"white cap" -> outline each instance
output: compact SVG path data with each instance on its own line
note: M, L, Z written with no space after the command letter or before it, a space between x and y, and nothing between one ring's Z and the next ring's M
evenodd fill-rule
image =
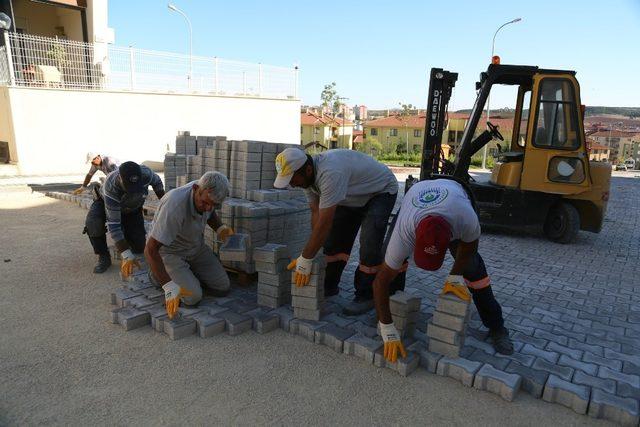
M86 158L86 163L91 163L96 157L100 155L99 153L95 152L88 152Z
M301 168L307 162L307 155L303 150L296 148L287 148L276 157L275 163L277 174L274 184L274 187L282 189L288 186L294 173Z

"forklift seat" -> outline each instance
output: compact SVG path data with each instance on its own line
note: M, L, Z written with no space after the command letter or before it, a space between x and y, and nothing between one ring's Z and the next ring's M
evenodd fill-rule
M499 160L505 163L514 162L519 162L523 161L524 157L524 152L518 151L509 151L511 152L506 152L500 153L499 158Z

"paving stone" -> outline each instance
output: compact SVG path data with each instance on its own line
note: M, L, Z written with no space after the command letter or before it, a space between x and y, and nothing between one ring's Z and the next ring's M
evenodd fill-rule
M490 355L481 350L477 349L472 353L467 358L471 360L483 363L488 364L497 369L504 370L511 360L505 358L501 359L494 356L495 355Z
M598 389L594 389L591 396L591 401L589 407L589 416L596 418L601 418L613 421L624 426L637 426L640 422L640 413L638 399L625 398L616 396Z
M477 372L474 378L473 387L480 390L485 390L500 396L505 400L512 401L520 388L522 380L520 375L507 373L501 370L499 370L488 364L484 364Z
M272 274L263 272L258 272L258 282L273 286L279 286L277 287L284 286L289 287L291 278L290 272L284 271L276 274Z
M378 333L376 328L358 321L357 321L350 325L349 326L350 328L367 337L372 338L377 337Z
M121 302L126 307L132 307L140 309L144 309L157 304L157 301L151 300L141 294L140 296L135 297L126 299Z
M319 321L321 317L321 310L306 309L297 307L293 307L293 313L295 318L302 319L310 320Z
M355 322L355 320L351 318L349 318L343 317L335 313L330 313L322 318L323 321L330 322L342 328L347 327Z
M640 366L638 366L632 363L628 362L623 362L623 367L622 372L628 374L640 375Z
M640 388L634 387L627 383L623 382L617 382L616 387L617 395L624 397L628 397L640 400Z
M435 311L431 320L433 324L438 326L457 331L464 331L468 320L468 315L464 317L452 315L451 314Z
M582 358L583 362L594 363L601 366L605 366L615 371L622 371L622 362L618 360L610 359L598 356L595 355L589 352L585 352Z
M505 370L506 372L520 375L522 379L521 388L536 398L540 398L542 396L546 382L549 376L549 372L534 369L523 365L517 362L512 361Z
M310 298L298 296L292 296L291 305L295 308L293 309L301 308L309 310L319 310L321 305L318 298Z
M223 306L236 313L243 314L256 309L258 306L257 304L245 301L235 300L224 304Z
M438 362L436 373L441 376L447 376L459 380L464 385L472 388L475 375L482 365L482 363L460 358L455 358L443 357Z
M521 353L532 355L538 358L541 358L547 361L554 363L559 359L559 353L542 350L529 344L525 344L521 350Z
M589 375L580 370L576 370L573 377L572 382L578 384L584 385L603 390L609 393L615 393L616 387L616 381L609 379L604 379Z
M275 286L268 285L260 283L257 284L256 291L257 295L264 295L268 297L273 298L284 300L290 298L289 293L290 291L288 287L282 288Z
M469 307L469 303L461 300L457 297L451 294L446 294L444 295L439 295L437 300L436 311L444 312L449 314L463 317L466 316Z
M562 366L550 362L545 359L537 358L534 362L532 366L533 369L541 370L546 371L563 379L567 381L570 381L574 373L574 369L570 367Z
M602 378L615 380L620 382L624 382L636 388L640 388L640 376L636 375L625 374L620 372L614 371L604 366L600 366L598 372L598 377Z
M139 328L144 326L149 325L151 320L149 312L140 310L140 309L128 307L125 307L120 309L117 313L117 322L127 331Z
M247 249L249 238L247 234L237 233L228 237L225 243L220 247L219 256L221 261L228 261L247 262L248 258Z
M353 355L362 359L369 363L373 364L375 351L376 352L383 344L381 340L373 339L357 333L356 334L344 340L344 354Z
M197 326L195 320L191 319L181 318L175 318L172 320L167 320L169 319L163 321L163 332L168 335L171 340L178 340L194 334L196 333Z
M536 347L543 349L547 346L548 341L543 339L531 337L522 333L518 331L512 336L513 340L521 342L525 344L529 344Z
M515 349L514 353L510 355L506 355L500 354L496 352L494 356L499 359L505 359L511 361L515 361L526 367L531 367L536 359L536 357L532 355L520 353L519 349Z
M226 329L229 335L233 336L238 335L251 329L252 328L253 320L250 316L233 312L233 311L228 310L218 314L218 318L219 317L225 320L226 324Z
M559 365L571 367L577 370L580 370L588 374L592 375L596 375L598 370L598 365L584 362L577 360L563 354L559 357L558 363Z
M602 346L594 345L587 344L570 338L568 346L571 348L582 350L585 352L589 352L597 356L603 357L604 353L604 349Z
M429 323L427 327L427 336L448 344L459 346L463 345L464 341L464 336L461 332L445 328Z
M281 306L290 302L290 297L286 295L276 297L272 297L262 294L257 294L257 304L261 306L272 308L277 308Z
M636 366L640 366L640 354L630 355L626 354L606 348L604 350L605 358L615 359L632 363L636 365Z
M578 360L582 359L583 351L579 349L574 349L555 343L557 342L550 341L546 348L547 351L555 352L566 355L574 359Z
M331 348L338 353L343 353L344 341L355 334L354 330L338 326L332 323L328 323L315 330L314 340L316 343L325 345Z
M580 414L586 414L589 403L590 392L590 388L586 386L571 383L560 378L554 375L550 375L545 386L542 398L548 402L560 404L569 408Z
M311 342L315 342L315 331L326 324L326 322L317 321L300 319L293 319L290 325L290 332L301 336L307 340Z
M275 313L277 313L280 319L280 325L279 323L280 328L286 332L290 332L290 322L294 319L293 312L291 308L286 306L282 306L272 311Z
M139 292L135 292L125 288L118 288L115 292L111 294L111 303L116 305L120 307L124 307L124 302L125 300L140 296L142 294Z
M435 339L429 339L428 345L428 349L430 352L437 353L441 354L450 358L458 358L461 354L461 349L459 346L453 345L439 341Z
M283 273L287 271L286 268L289 263L289 259L281 259L275 263L263 262L259 261L255 261L255 267L256 271L260 273L275 274Z
M399 291L389 297L390 309L392 314L397 314L402 315L403 313L407 313L416 311L420 311L421 299L422 298L400 291Z
M428 372L432 373L436 373L438 361L444 356L438 353L434 353L425 349L419 352L420 358L420 365L425 368Z
M568 338L565 336L559 335L555 333L545 331L541 329L536 329L533 336L536 338L540 338L548 341L555 344L568 345Z
M202 338L207 338L219 334L223 332L225 328L225 323L224 319L214 317L205 312L202 312L195 314L191 317L196 323L196 330L198 335Z
M420 361L420 357L413 352L407 351L407 357L405 358L400 357L393 363L386 360L383 354L383 348L379 348L374 355L374 365L380 367L385 367L393 370L397 372L402 376L408 376L418 368Z
M466 335L464 342L465 346L470 346L476 349L480 349L486 353L492 355L496 353L492 345L487 342L479 340L472 336Z
M289 257L288 248L286 245L279 244L273 243L268 243L268 244L254 249L253 256L253 260L257 262L262 262L274 264L281 260Z
M211 306L206 306L204 307L208 313L209 314L214 317L219 317L219 314L230 310L228 309L230 308L217 305L209 305Z
M291 294L294 298L297 297L311 298L318 299L324 297L324 288L315 286L305 286L301 287L293 286L289 289Z
M276 313L271 312L267 313L262 312L253 318L252 326L255 331L260 334L264 334L270 332L279 328L280 322L280 316Z

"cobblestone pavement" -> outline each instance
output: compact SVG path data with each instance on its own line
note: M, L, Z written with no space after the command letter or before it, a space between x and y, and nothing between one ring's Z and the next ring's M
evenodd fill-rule
M495 354L491 346L482 341L483 328L476 310L472 310L472 319L462 355L470 360L490 364L500 370L519 373L523 378L523 388L538 397L542 395L546 381L552 376L562 390L573 393L567 407L580 408L577 402L592 399L590 414L596 416L599 406L593 404L603 400L629 414L617 420L637 424L638 402L640 395L640 256L640 179L613 177L611 195L603 230L598 234L580 232L576 242L568 245L552 243L539 235L520 236L514 233L483 231L480 244L480 251L487 265L496 298L500 303L516 349L514 355L507 357ZM422 297L422 319L418 326L422 333L433 310L436 297L451 264L449 259L440 271L433 273L411 267L407 274L406 291ZM344 298L352 295L353 272L357 266L357 246L342 281ZM564 400L549 393L545 400ZM579 412L586 411L587 405L583 405Z

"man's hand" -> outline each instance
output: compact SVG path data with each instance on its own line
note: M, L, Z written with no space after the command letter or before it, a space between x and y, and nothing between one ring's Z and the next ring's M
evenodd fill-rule
M126 279L133 273L134 267L140 268L139 262L132 253L130 249L127 249L121 253L122 258L121 267L121 273L122 277Z
M393 323L387 324L378 321L379 330L384 342L384 356L386 360L392 363L396 362L398 357L398 353L400 353L404 359L408 356L402 343L398 332Z
M457 275L449 275L446 280L444 286L442 290L442 294L451 293L453 294L462 300L469 302L471 299L471 295L465 282L463 276Z
M168 317L171 321L173 319L178 311L181 296L182 297L186 296L190 296L193 294L189 291L183 290L179 285L172 281L171 281L162 286L162 287L165 292L165 305Z
M227 239L230 236L235 234L232 228L226 225L222 225L216 229L216 234L219 240L224 243Z
M73 195L78 195L82 193L85 189L85 188L86 187L82 186L72 192Z
M291 262L286 268L291 271L295 269L294 282L297 287L302 287L309 284L312 267L312 259L305 258L301 255L296 259L291 261Z

